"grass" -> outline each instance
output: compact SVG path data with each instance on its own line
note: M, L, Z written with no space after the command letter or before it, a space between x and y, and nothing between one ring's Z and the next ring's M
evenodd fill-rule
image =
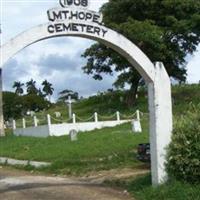
M52 166L45 170L50 172L64 174L76 174L85 173L90 171L94 171L117 168L124 167L138 167L143 164L136 160L136 148L139 143L146 142L148 141L148 137L147 118L143 122L144 130L142 134L133 134L131 130L131 124L129 123L112 128L106 128L89 132L79 133L77 142L71 142L68 136L58 137L39 138L27 137L17 137L10 135L4 138L0 138L0 156L2 156L20 159L51 162Z
M148 112L148 108L147 97L144 96L148 94L143 88L139 93L139 97L131 108L127 107L125 102L126 96L126 92L121 91L109 92L102 94L97 94L99 95L88 97L90 98L80 100L75 103L73 103L72 108L73 112L79 117L86 120L90 117L96 112L101 115L106 116L113 115L116 111L120 111L120 113L127 115L131 115L138 109L143 112ZM173 107L173 112L175 116L179 115L184 114L184 112L188 110L190 104L193 103L194 105L199 104L200 100L200 84L194 84L190 85L178 85L172 87ZM68 112L66 104L60 103L52 106L49 110L36 113L36 115L39 120L39 125L47 124L46 115L49 114L55 118L55 112L60 112L62 115L62 117L58 119L64 122L68 122ZM33 118L26 116L27 126L33 126ZM17 127L22 127L22 119L17 119ZM52 119L53 124L58 122Z
M125 97L126 93L121 91L116 91L114 92L109 92L104 94L100 94L96 96L92 96L86 99L83 99L76 102L72 104L72 109L75 114L80 118L84 120L86 120L89 118L96 112L100 115L103 116L107 117L113 115L118 111L123 114L126 115L130 115L134 113L135 113L136 109L140 109L143 112L147 112L147 98L144 98L144 91L141 91L138 98L136 103L134 104L132 108L127 107L126 103L125 102ZM46 124L47 124L46 115L49 114L53 117L56 118L55 116L55 112L60 112L62 116L61 118L57 118L57 120L60 120L64 122L68 122L69 121L68 114L68 109L66 104L64 103L60 103L53 105L49 110L36 113L36 115L39 120L39 125ZM33 124L33 118L28 116L25 117L27 124L27 126L32 126ZM22 119L18 119L16 124L18 128L22 127ZM59 123L59 122L55 120L52 117L52 123ZM116 119L116 116L109 118L112 119ZM99 115L100 120L103 120L103 118L101 119ZM77 121L79 121L78 118Z
M90 171L109 170L109 169L129 167L134 168L140 168L143 164L136 160L136 148L139 143L148 142L148 118L143 118L142 124L143 130L143 134L135 134L131 133L131 126L129 123L112 128L106 128L99 130L95 130L90 132L80 133L78 137L78 141L72 143L67 136L61 137L37 138L15 137L11 134L7 134L6 138L0 138L0 156L5 156L19 159L23 159L52 162L52 166L43 170L53 173L78 175L86 173ZM151 180L150 175L138 177L133 180L129 179L125 180L109 181L105 182L106 185L123 188L129 192L138 200L198 200L200 199L200 184L194 185L173 180L170 181L165 184L155 188L151 184ZM136 103L131 109L127 109L123 102L119 102L119 98L124 94L111 94L101 95L78 102L73 105L73 110L79 117L86 118L95 112L97 112L102 115L109 115L118 110L128 115L139 109L144 112L147 112L147 100L144 96L140 96ZM184 85L180 86L174 86L172 91L173 101L173 109L174 115L177 119L189 109L191 104L197 105L200 101L200 85ZM63 118L67 118L67 111L65 105L57 105L43 113L37 113L37 116L42 118L47 112L52 115L56 111L61 111ZM33 169L28 166L27 169Z
M131 193L137 200L162 200L160 199L167 200L199 200L200 198L200 184L196 185L192 185L187 183L180 182L173 180L167 182L167 183L157 187L152 187L151 182L151 178L150 174L145 176L140 176L133 180L127 180L109 181L105 182L105 186L106 185L123 188L124 189Z

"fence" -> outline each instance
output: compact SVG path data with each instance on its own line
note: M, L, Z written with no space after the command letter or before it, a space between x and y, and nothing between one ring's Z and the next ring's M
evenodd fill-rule
M108 116L102 116L95 112L93 115L86 119L81 118L75 114L72 115L72 119L66 120L57 119L47 114L46 119L43 119L44 124L39 126L38 125L40 121L38 120L36 116L34 116L32 122L27 122L24 117L22 120L22 128L18 128L16 125L16 121L14 119L13 122L13 126L14 134L16 135L33 136L40 137L55 136L68 135L71 129L72 130L73 129L79 131L90 131L95 129L99 129L105 127L111 127L131 121L134 117L139 121L142 119L140 118L146 114L147 113L143 113L138 110L136 112L131 115L128 116L120 113L121 112L117 112L112 115ZM27 124L30 124L28 125L33 124L33 127L27 126Z

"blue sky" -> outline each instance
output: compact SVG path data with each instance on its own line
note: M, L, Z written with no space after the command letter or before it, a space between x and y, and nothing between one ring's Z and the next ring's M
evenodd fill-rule
M32 78L37 81L38 87L45 78L52 83L55 89L54 97L56 97L58 92L64 89L71 89L77 91L83 96L87 96L95 93L99 91L103 91L111 87L116 77L106 76L103 81L94 81L91 76L83 74L81 68L86 61L81 56L85 49L89 47L94 41L78 38L67 37L65 38L61 38L51 39L37 43L23 50L13 57L4 67L3 76L4 86L4 90L12 90L12 85L14 80L25 82ZM59 0L31 0L27 1L21 0L1 0L1 15L2 43L4 43L18 34L36 25L47 22L47 16L46 11L51 8L60 6L59 4ZM200 46L197 52L192 56L188 57L188 82L192 83L200 81ZM106 0L91 0L90 8L97 11L102 4L106 2Z

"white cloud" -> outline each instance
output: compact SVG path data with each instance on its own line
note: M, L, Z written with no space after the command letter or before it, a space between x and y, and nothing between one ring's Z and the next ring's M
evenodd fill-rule
M188 72L188 76L187 78L188 82L192 83L196 83L200 81L200 45L196 53L192 57L189 62L187 66Z
M84 64L83 57L81 60L81 55L87 47L88 48L93 42L93 41L86 39L70 37L56 38L36 43L26 48L15 55L12 60L9 61L4 68L4 89L8 90L12 90L12 85L15 80L25 82L32 78L37 81L39 87L41 82L46 79L53 83L56 93L63 89L73 89L84 95L97 92L99 90L104 90L111 87L114 80L114 77L105 77L104 81L100 82L94 80L87 75L83 74L81 68ZM15 1L2 1L3 9L3 18L1 19L2 29L3 43L15 36L21 32L39 24L47 22L47 18L46 11L51 8L59 6L58 0L54 1ZM107 1L99 0L93 0L91 4L91 8L97 11L102 4ZM56 56L61 60L56 61Z
M31 45L14 56L12 60L9 61L4 69L4 89L8 90L12 89L12 85L15 80L26 82L32 78L38 82L38 86L45 78L54 84L56 94L63 89L73 89L77 91L82 95L87 95L92 94L98 91L105 90L112 87L112 84L116 77L105 76L104 81L96 81L87 75L83 74L81 68L84 62L80 57L84 50L94 42L86 39L71 37L56 38L47 40ZM3 43L25 30L39 24L47 22L47 18L46 11L51 8L59 6L58 0L52 1L53 0L45 1L44 0L38 1L19 1L1 0L3 7L2 6L3 11L1 20L2 28ZM200 51L188 62L188 82L195 82L200 80L200 73L199 69L200 61ZM59 67L55 66L50 69L45 65L44 67L44 62L45 58L48 65L47 60L50 56L63 58L57 64L60 62ZM99 7L104 3L108 1L105 0L91 0L91 9L98 11ZM63 68L66 63L71 63L70 65L76 66L74 70L70 68Z

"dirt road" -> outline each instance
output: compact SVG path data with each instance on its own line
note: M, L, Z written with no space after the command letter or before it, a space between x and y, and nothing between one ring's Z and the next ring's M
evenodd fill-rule
M0 200L61 200L133 200L126 192L117 190L107 187L102 187L99 183L94 181L95 180L89 181L84 179L70 178L54 177L39 175L32 175L31 173L10 169L11 168L0 167Z

